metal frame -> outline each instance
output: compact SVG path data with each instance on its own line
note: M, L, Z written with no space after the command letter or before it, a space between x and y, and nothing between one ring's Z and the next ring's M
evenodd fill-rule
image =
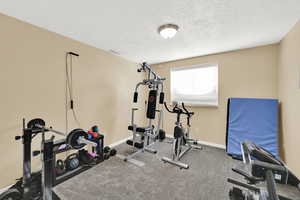
M157 123L157 125L154 129L152 125L153 123L153 119L148 119L148 124L146 128L145 126L145 132L139 132L135 129L137 129L137 125L134 123L134 119L135 113L138 109L139 108L132 108L131 123L132 128L133 126L132 134L133 132L132 142L133 147L135 147L135 144L141 141L143 142L143 147L132 154L127 156L118 155L118 157L124 160L140 166L144 165L145 164L141 162L134 159L132 158L136 156L136 155L140 153L145 152L153 153L154 155L158 151L151 147L156 141L156 139L159 134L162 119L163 115L163 108L157 110L155 111L159 113L159 117ZM147 79L145 79L137 84L134 91L135 93L136 94L140 86L147 86L147 87L160 92L163 93L163 82L166 78L162 78L155 73L148 64L144 62L143 64L142 62L141 68L136 71L141 72L143 72L142 71L147 73ZM138 138L140 138L140 139L138 142Z
M249 192L245 194L245 199L251 199L255 198L255 200L278 200L280 199L277 193L277 189L276 187L274 175L272 171L273 170L268 169L266 172L265 177L266 186L264 187L258 187L241 182L230 178L229 178L226 180L230 183L246 189L249 191ZM250 196L252 197L254 198L250 198Z
M25 121L24 117L23 120L23 135L21 136L15 136L16 140L21 139L22 137L23 149L23 170L22 187L22 191L20 191L22 198L23 199L27 200L32 199L32 193L30 185L32 180L31 181L32 176L31 167L31 162L32 150L31 148L32 140L38 133L42 132L43 136L42 137L42 142L44 142L44 132L46 131L38 131L31 128L26 128ZM42 174L42 183L41 188L43 193L47 184L44 184L43 177L43 171ZM48 176L45 180L48 182ZM48 151L48 148L44 148L47 149ZM43 199L45 199L44 196Z
M55 130L51 127L42 126L38 124L34 124L34 127L26 127L25 123L25 119L23 119L23 136L15 136L16 140L22 139L23 147L23 175L21 184L19 186L19 181L14 185L7 190L9 196L10 189L14 193L18 192L22 199L27 200L33 199L33 192L31 186L33 180L31 179L33 178L31 170L31 155L36 156L40 154L42 163L41 178L41 190L42 191L38 190L38 194L43 196L34 196L34 200L35 198L46 200L59 199L56 194L52 191L52 187L71 177L73 173L68 174L68 176L63 178L64 180L60 178L58 182L55 174L54 169L56 161L56 154L70 150L72 147L68 145L66 139L54 141L54 136L46 140L45 137L46 132L51 132L65 137L67 135L65 133ZM42 138L41 145L41 150L32 152L31 146L33 137L40 133ZM90 141L80 137L77 141L79 143L88 144L96 147L98 141ZM81 170L75 170L75 175L87 169L91 168L91 166L83 167ZM64 144L66 144L66 148L62 149L57 148ZM103 137L99 138L99 143L103 142Z
M41 157L42 159L42 185L43 187L42 188L43 200L52 200L53 198L53 193L52 189L53 185L54 170L53 170L55 166L54 155L53 149L54 141L54 137L49 138L51 139L45 140L43 138L42 147L42 152L43 152Z
M161 160L177 166L181 169L188 169L189 165L180 161L181 158L189 151L193 149L202 150L202 146L196 146L199 145L198 140L190 138L190 127L191 129L190 120L191 116L192 117L193 113L188 111L185 107L183 102L182 106L185 112L182 111L182 109L178 108L176 104L172 111L170 111L165 102L165 106L167 110L171 113L176 113L177 115L177 120L174 124L179 127L183 132L182 136L178 138L174 138L172 146L172 159L167 157L162 157ZM186 131L185 131L183 126L181 122L180 123L181 117L180 119L181 114L183 114L187 115L187 127ZM184 145L183 141L187 141ZM198 144L196 145L193 144Z
M41 153L41 159L43 164L42 167L42 186L43 200L52 200L53 198L53 193L52 188L54 184L55 177L54 170L56 160L55 155L56 153L54 149L56 146L54 139L55 137L52 135L50 139L45 140L45 135L46 131L50 131L51 132L59 135L66 136L64 133L56 130L51 127L49 128L44 126L40 126L38 125L37 127L41 128L42 132ZM83 138L80 138L76 141L79 143L91 145L96 148L97 144L97 143L87 140Z
M244 142L241 144L241 148L244 166L250 169L250 171L245 171L244 173L240 173L240 170L236 170L236 168L233 168L233 171L238 173L244 177L249 183L254 184L258 183L259 182L265 181L266 185L265 187L257 187L229 178L227 180L228 182L238 186L241 187L246 188L249 192L244 196L247 200L249 195L254 195L260 200L278 200L280 199L276 191L277 190L276 188L275 179L273 171L281 172L285 172L287 170L285 166L286 165L278 165L265 162L257 160L253 160L251 156L251 151L248 146L248 142ZM255 177L251 174L251 168L254 166L258 166L266 170L264 174L261 174L262 177ZM252 181L255 180L254 182Z
M31 146L33 135L32 130L30 129L26 129L25 124L25 119L23 119L23 134L22 138L23 144L23 180L22 178L23 184L23 198L26 199L30 199L31 197L30 183L31 177Z
M160 128L162 116L163 114L163 110L158 110L155 112L159 112L159 116L156 128L154 129L152 126L153 119L148 119L148 126L144 128L147 131L143 132L139 132L136 130L137 126L134 122L134 114L136 110L139 110L137 108L133 108L132 111L132 115L131 124L133 127L133 132L132 130L133 135L132 139L133 143L133 147L135 147L135 143L139 143L138 137L140 138L144 137L143 141L142 139L143 144L143 148L140 149L135 152L134 153L127 156L118 155L118 157L126 161L130 162L139 166L143 166L145 164L141 162L134 159L133 159L137 154L145 152L156 154L157 150L153 148L150 147L155 144L157 136L158 136Z

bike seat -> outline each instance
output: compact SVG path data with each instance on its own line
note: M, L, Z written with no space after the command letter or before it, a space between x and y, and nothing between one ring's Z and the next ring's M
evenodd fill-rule
M183 130L181 130L183 129L178 126L175 126L174 131L174 138L176 139L182 137L184 134Z

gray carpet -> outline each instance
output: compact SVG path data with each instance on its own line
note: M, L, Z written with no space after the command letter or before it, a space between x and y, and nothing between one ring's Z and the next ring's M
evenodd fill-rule
M204 150L192 150L182 158L182 162L189 163L190 167L188 170L182 169L170 164L161 162L159 158L170 154L170 144L166 143L157 143L154 147L158 150L158 154L142 153L137 155L135 159L144 162L146 166L140 167L114 157L83 173L61 184L54 189L57 194L64 200L80 200L84 199L95 200L154 200L221 200L228 199L228 192L231 185L226 182L226 177L236 177L231 171L231 167L237 162L227 156L224 150L204 146ZM118 153L125 154L131 153L133 149L125 144L122 144L117 147Z

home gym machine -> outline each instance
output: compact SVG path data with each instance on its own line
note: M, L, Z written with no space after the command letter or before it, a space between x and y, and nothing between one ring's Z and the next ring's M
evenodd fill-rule
M139 153L146 151L152 153L157 153L157 151L151 147L158 138L162 139L166 133L161 129L161 122L163 115L163 105L157 110L158 92L159 94L159 104L163 104L164 100L163 82L166 78L162 78L155 73L148 64L144 62L141 66L137 71L140 72L147 72L147 78L137 84L135 89L133 101L136 104L138 100L138 89L140 86L144 86L148 87L149 91L147 104L147 108L146 117L148 120L148 126L144 127L139 126L135 124L134 119L135 112L139 109L136 108L132 108L131 125L128 126L128 130L132 131L133 135L132 140L127 140L127 144L134 147L134 148L139 149L134 153L125 157L119 155L124 161L128 161L140 166L144 164L132 158ZM156 127L152 124L156 116L156 112L160 113L159 114Z
M166 102L164 104L167 111L171 113L176 113L177 117L175 124L174 133L174 138L172 146L172 159L167 157L163 157L161 161L176 165L181 169L183 168L188 170L189 166L190 165L180 162L180 160L186 153L192 149L196 149L200 150L203 148L200 146L196 146L198 145L198 141L190 138L190 129L191 127L190 120L194 113L187 110L183 102L182 105L182 109L178 107L176 103L171 112L171 110L167 107ZM181 115L186 115L187 117L187 128L185 129L181 121Z
M241 200L269 199L300 200L300 182L298 178L288 169L284 162L274 156L269 152L263 148L251 142L246 141L241 144L241 150L243 158L243 165L231 169L238 174L243 176L247 180L247 184L234 179L228 178L228 182L233 184L248 189L245 191L238 187L234 187L230 190L229 195L231 200L236 200L243 199ZM267 187L256 186L263 182L264 182ZM277 188L275 182L279 184L282 187Z
M41 119L34 119L29 121L25 127L25 119L23 119L23 135L14 137L17 140L22 139L23 143L23 177L18 180L17 183L12 186L6 191L0 195L0 200L18 200L22 199L29 200L38 200L42 199L45 200L60 199L52 190L52 187L90 168L94 164L102 162L104 158L103 145L103 135L96 133L97 129L95 125L91 130L87 132L81 129L74 129L68 134L55 130L51 127L45 127L45 121ZM66 168L65 173L58 173L58 162L56 162L56 155L60 153L68 151L69 150L78 150L78 156L72 158L69 156L64 162L60 159L61 163L60 168L62 165ZM42 170L34 173L31 172L31 153L34 156L41 155L42 165ZM32 152L31 147L32 139L39 134L42 134L41 150ZM51 132L65 137L59 140L54 141L54 135L50 139L46 139L45 134L47 132ZM95 156L92 159L84 148L87 144L92 145ZM87 162L88 159L92 160L93 162Z

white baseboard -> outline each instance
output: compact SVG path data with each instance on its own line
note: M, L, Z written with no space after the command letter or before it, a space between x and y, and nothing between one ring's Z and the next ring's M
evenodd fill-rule
M204 141L202 141L198 140L198 143L204 145L213 147L221 149L224 149L225 151L226 147L225 145L224 145L213 143L208 142Z
M222 149L224 149L225 151L226 147L227 146L223 145L214 143L198 140L197 140L200 145L203 145L217 148ZM173 137L172 135L166 135L166 137L170 138L174 138Z
M132 139L132 136L131 136L129 137L128 137L124 139L120 140L109 145L108 146L112 148L117 146L121 144L126 142L127 140Z
M11 187L12 185L5 187L0 189L0 194L1 194Z

